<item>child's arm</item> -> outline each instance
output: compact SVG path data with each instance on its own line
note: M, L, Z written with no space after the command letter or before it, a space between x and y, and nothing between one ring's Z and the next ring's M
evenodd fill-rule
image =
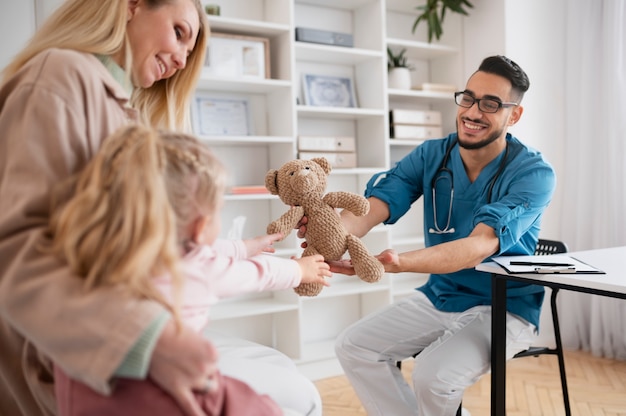
M283 238L282 234L278 233L273 234L260 236L249 239L244 239L243 242L245 245L247 253L247 257L251 257L263 253L275 253L275 248L273 247L273 243L279 241Z
M218 239L211 245L214 250L219 253L226 256L232 257L239 260L244 259L263 253L274 253L275 249L272 244L278 241L282 238L282 234L278 234L264 235L248 239L240 240Z

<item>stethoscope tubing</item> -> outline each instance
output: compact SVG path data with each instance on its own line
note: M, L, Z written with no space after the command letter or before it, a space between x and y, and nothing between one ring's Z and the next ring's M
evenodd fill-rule
M452 170L447 167L447 163L452 150L459 140L455 139L447 148L443 159L431 182L433 205L433 223L434 227L429 228L428 232L432 234L440 234L455 233L455 227L450 228L452 210L454 194L454 179ZM441 173L445 173L449 174L450 186L451 187L450 202L448 212L448 217L446 225L442 230L439 226L437 220L436 197L436 185L438 181L445 178ZM505 167L509 152L509 144L507 140L504 156L501 161L498 169L490 181L488 191L487 204L491 203L493 189L496 181L503 171Z

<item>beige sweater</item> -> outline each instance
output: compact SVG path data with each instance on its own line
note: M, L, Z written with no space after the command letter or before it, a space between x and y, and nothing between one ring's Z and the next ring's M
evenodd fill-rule
M104 393L109 391L108 380L142 332L164 310L158 303L134 300L116 291L105 289L87 294L82 291L81 281L52 256L42 254L37 248L49 219L51 190L56 184L82 168L98 149L103 139L120 126L137 118L136 112L126 107L128 95L96 57L74 51L51 49L35 57L0 88L0 415L46 415L55 413L49 358L54 360L71 376Z

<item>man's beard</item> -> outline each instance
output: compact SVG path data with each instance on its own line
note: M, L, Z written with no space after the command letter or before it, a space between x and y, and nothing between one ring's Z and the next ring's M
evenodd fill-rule
M494 132L482 141L475 143L469 143L462 141L460 136L458 133L459 132L458 125L458 120L457 123L457 128L458 143L460 147L466 149L470 150L474 150L483 148L487 146L499 138L503 134L504 128Z

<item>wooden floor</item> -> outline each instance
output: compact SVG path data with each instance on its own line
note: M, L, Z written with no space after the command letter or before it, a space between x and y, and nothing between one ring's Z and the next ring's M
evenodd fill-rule
M626 416L626 362L594 357L588 353L577 351L566 351L565 358L572 416ZM560 416L565 415L562 398L557 360L556 356L545 356L529 357L512 360L507 363L507 416ZM321 393L324 409L323 416L366 416L365 412L346 378L341 376L317 381L316 384ZM463 406L474 416L489 416L490 394L490 376L486 375L464 393ZM403 374L408 378L413 364L407 360L403 366Z

